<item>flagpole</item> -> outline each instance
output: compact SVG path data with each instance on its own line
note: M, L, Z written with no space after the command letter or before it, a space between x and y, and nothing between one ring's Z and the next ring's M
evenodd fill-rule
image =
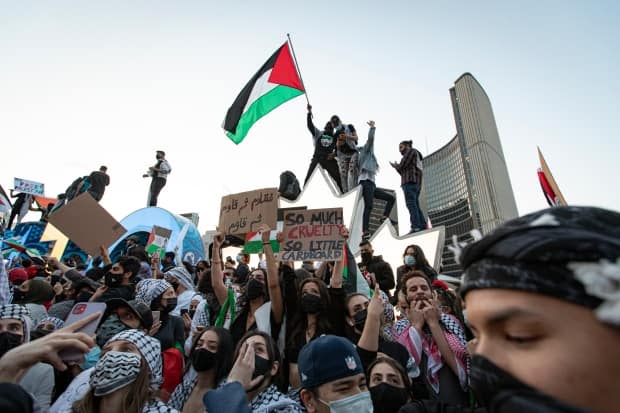
M297 71L299 75L302 86L304 89L304 95L306 96L307 104L310 105L310 104L306 88L299 67L296 57L291 38L289 33L287 33L288 43L290 47L292 55L296 68Z

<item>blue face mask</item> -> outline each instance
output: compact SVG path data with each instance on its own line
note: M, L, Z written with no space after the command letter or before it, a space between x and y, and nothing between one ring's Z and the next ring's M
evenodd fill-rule
M373 405L370 393L367 390L349 397L334 401L328 402L318 399L323 403L327 405L332 413L373 413Z
M414 257L410 255L406 255L404 258L404 261L405 265L410 266L414 266L416 263L416 261Z
M81 369L84 370L88 369L94 366L95 366L99 359L100 358L101 350L98 346L94 346L89 352L84 355L84 360L80 366Z

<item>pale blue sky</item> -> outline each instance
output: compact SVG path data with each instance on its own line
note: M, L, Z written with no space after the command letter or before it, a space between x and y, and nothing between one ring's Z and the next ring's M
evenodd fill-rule
M14 176L45 182L49 196L58 194L76 177L106 164L113 181L101 203L119 219L145 204L148 182L140 176L154 161L154 149L163 148L174 170L160 198L160 205L177 213L193 211L201 213L201 231L215 226L222 194L277 185L279 173L289 168L303 181L312 152L311 138L305 128L305 99L292 100L257 123L241 146L234 146L220 129L225 112L245 83L290 32L318 124L336 112L365 136L368 118L377 122L377 155L382 168L377 179L379 185L398 189L399 178L387 162L398 158L397 143L410 137L425 155L440 147L456 133L448 90L462 73L470 72L477 78L491 99L519 211L524 214L547 206L536 179L537 145L541 147L568 202L618 209L620 198L613 181L619 175L618 74L620 67L620 3L609 1L438 2L404 1L225 2L201 1L0 1L0 127L2 162L0 182L8 191ZM405 210L399 190L401 221Z

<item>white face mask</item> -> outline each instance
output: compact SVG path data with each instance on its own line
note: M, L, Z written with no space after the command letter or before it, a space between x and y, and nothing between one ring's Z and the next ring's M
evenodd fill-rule
M328 402L318 399L323 403L327 405L332 413L373 413L373 406L371 397L369 391L365 391L339 400Z
M90 384L94 391L94 396L104 396L114 392L119 389L130 384L135 381L140 372L141 358L139 355L133 353L112 351L107 351L97 363L93 372L90 378Z

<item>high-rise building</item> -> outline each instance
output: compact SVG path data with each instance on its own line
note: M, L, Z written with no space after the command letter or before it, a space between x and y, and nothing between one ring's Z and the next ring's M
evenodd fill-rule
M433 226L444 225L446 229L446 245L451 244L453 235L457 236L460 241L471 239L470 231L478 228L484 235L505 221L518 216L516 204L498 132L489 98L477 80L470 73L465 73L456 80L450 92L456 127L456 136L440 149L425 157L423 161L424 169L422 200ZM442 258L442 273L458 273L460 269L454 258L453 253L445 247Z

